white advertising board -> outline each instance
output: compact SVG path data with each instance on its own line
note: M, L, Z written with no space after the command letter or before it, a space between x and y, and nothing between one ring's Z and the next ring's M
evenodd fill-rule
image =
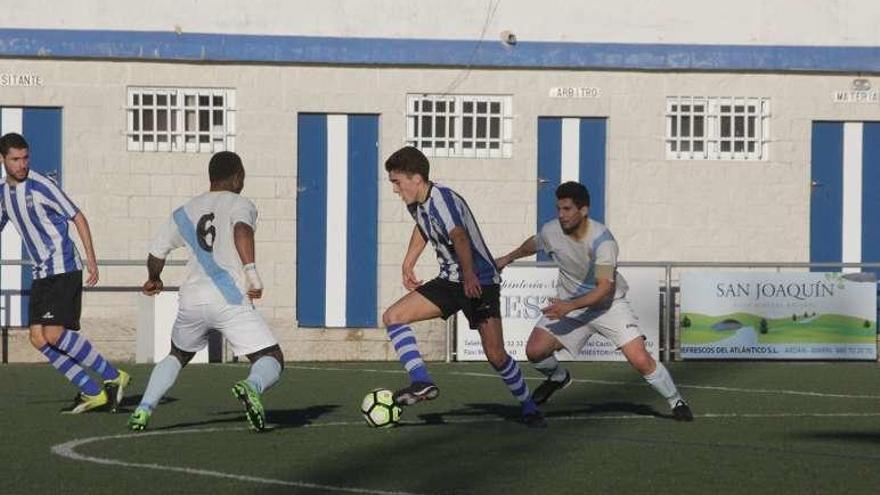
M539 320L542 308L549 304L549 299L556 296L557 267L551 264L529 265L514 264L503 269L500 304L505 338L505 348L514 359L526 360L525 347L535 323ZM639 319L640 327L646 338L646 347L654 358L658 359L659 341L659 293L660 282L664 277L663 268L645 268L625 267L618 269L627 281L630 288L627 295ZM485 358L478 331L470 329L464 314L460 312L456 315L456 360L461 361L481 361ZM563 350L557 357L562 360L595 361L624 361L624 357L610 342L600 335L595 335L575 356Z

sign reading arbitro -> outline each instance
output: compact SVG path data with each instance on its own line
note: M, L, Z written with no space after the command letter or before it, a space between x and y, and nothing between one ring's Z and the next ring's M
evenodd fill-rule
M43 79L41 75L28 73L0 72L0 87L24 87L43 86Z

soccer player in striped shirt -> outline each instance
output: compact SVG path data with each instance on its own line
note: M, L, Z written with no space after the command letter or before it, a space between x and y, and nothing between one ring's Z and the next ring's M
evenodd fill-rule
M0 231L9 221L16 227L33 262L33 276L29 312L29 339L32 345L43 354L54 367L80 390L72 406L62 412L77 414L107 405L114 411L122 398L130 379L127 373L114 367L79 333L83 276L80 255L68 231L68 221L74 223L86 253L87 285L92 286L97 283L99 275L88 222L84 215L54 181L39 173L29 170L29 146L24 137L15 132L0 137L0 149L6 174L5 180L0 186ZM102 384L90 377L86 367L99 374Z
M403 284L410 292L389 307L383 315L383 322L400 360L410 377L412 384L394 393L395 401L402 405L411 405L423 400L430 400L439 396L439 389L430 375L419 351L411 323L438 317L446 318L460 310L464 312L472 329L478 330L487 359L499 374L512 394L522 403L522 422L531 427L546 427L546 422L533 401L518 364L505 350L500 311L500 275L471 211L462 197L450 189L429 180L429 162L422 152L413 147L404 147L392 154L384 164L394 191L405 203L416 224L412 232L402 267ZM440 268L439 275L425 284L416 278L414 271L416 262L429 240L435 249Z

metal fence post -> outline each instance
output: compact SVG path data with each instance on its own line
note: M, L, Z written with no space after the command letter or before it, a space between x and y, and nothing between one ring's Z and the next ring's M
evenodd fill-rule
M674 311L674 300L672 294L672 268L670 264L665 264L665 286L664 317L662 327L664 331L663 340L663 351L662 358L663 362L670 362L671 352L671 333L675 327L671 324Z
M445 341L446 347L445 358L445 362L448 363L452 362L452 357L453 353L452 348L452 341L455 323L457 316L453 313L446 321L446 337Z

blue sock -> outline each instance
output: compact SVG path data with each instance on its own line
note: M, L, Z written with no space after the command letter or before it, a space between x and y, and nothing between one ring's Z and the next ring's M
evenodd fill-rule
M434 383L420 354L414 334L410 326L405 324L394 324L388 326L387 332L401 363L409 374L411 381Z
M50 345L46 344L39 351L48 359L52 366L62 374L83 393L92 396L99 394L102 389L100 385L92 379L84 369L74 360L69 356Z
M60 350L67 354L82 365L90 367L94 371L100 374L103 380L113 380L119 376L118 372L91 344L84 336L73 330L65 329L60 336L55 346Z
M168 355L155 366L152 372L146 389L139 404L138 409L143 409L152 412L158 404L161 399L174 384L182 367L176 356Z
M263 356L253 363L250 369L250 373L246 380L261 394L267 390L278 381L282 368L281 364L274 357L268 356Z
M502 366L496 370L501 376L510 391L522 404L523 414L529 414L537 410L537 408L531 397L530 391L524 380L518 363L508 355L506 360Z

